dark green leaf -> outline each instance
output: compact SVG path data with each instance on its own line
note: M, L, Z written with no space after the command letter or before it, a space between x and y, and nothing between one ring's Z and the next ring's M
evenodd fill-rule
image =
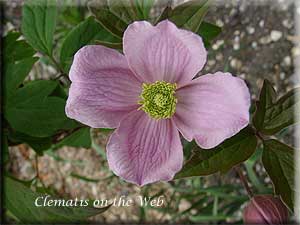
M134 0L134 2L136 6L138 17L140 19L146 20L149 19L149 14L154 3L154 0Z
M76 122L67 118L65 114L65 99L53 96L49 96L57 86L57 82L53 81L40 80L31 82L21 88L19 88L14 96L7 104L4 112L7 119L13 129L31 136L38 137L45 137L52 136L57 130L73 128L76 126Z
M84 20L85 9L86 8L81 6L83 5L77 4L63 4L62 7L64 8L60 9L61 14L60 12L59 16L58 21L62 21L67 23L73 26L75 26L83 20Z
M98 23L94 19L93 17L90 17L80 23L70 31L63 42L60 53L60 60L62 65L66 72L67 72L71 64L74 55L80 48L84 46L92 43L93 41L98 40L105 42L118 43L122 43L121 39L119 39L113 36Z
M19 36L20 38L20 33L16 32L9 32L4 39L4 58L5 62L4 73L4 90L5 102L9 101L9 98L15 93L17 89L23 82L26 76L27 76L35 62L39 59L31 57L35 54L35 51L23 40L18 41Z
M259 100L256 105L256 109L257 107L253 120L253 125L259 130L263 129L264 120L266 112L266 108L270 108L275 100L276 100L276 92L271 84L268 80L264 80L263 86L261 90Z
M34 205L37 198L44 198L48 195L41 194L33 191L21 183L9 177L5 177L4 184L4 199L5 207L16 217L23 223L27 224L38 223L74 223L82 221L86 221L88 217L96 215L102 213L110 207L100 208L94 208L90 206L74 206L48 206L44 207L42 206L38 207ZM38 205L42 204L43 200L38 200ZM53 200L58 200L60 199L54 198L50 198ZM78 205L81 203L77 202Z
M35 53L34 49L29 45L27 44L25 40L18 40L21 34L18 32L10 32L4 37L3 44L3 53L4 61L6 64L10 62L14 62L27 58L32 57Z
M37 60L39 58L34 58L30 57L14 63L12 62L6 65L4 73L4 94L7 102L12 95L14 95L17 90L17 89L23 82L25 78L28 74L32 68L32 67Z
M123 33L127 27L128 24L123 19L119 17L111 11L108 4L108 0L103 0L100 5L99 3L100 2L96 0L92 0L94 1L89 2L89 9L99 23L110 32L114 35L122 39Z
M44 150L46 150L50 148L52 144L52 138L50 137L41 137L43 138L37 137L33 137L26 134L20 132L16 132L10 131L8 135L8 138L10 142L15 143L22 143L24 142L34 149L37 154L42 155Z
M271 139L264 141L264 147L262 159L263 160L263 164L273 183L275 189L275 193L281 196L282 200L288 205L291 210L293 209L294 195L295 190L294 179L295 172L294 171L294 150L290 147L276 140Z
M172 10L171 6L167 5L169 6L166 6L160 15L157 19L155 23L156 24L163 20L168 19L171 14Z
M198 29L197 34L201 36L202 37L206 47L209 46L210 42L216 37L217 37L222 30L221 28L213 24L203 21L200 26L199 31Z
M65 138L61 141L55 145L54 149L57 149L63 146L80 147L86 148L90 148L91 146L91 142L90 129L91 128L85 127L76 131L70 135Z
M116 15L124 21L129 24L130 23L137 19L138 19L138 12L136 8L135 9L135 4L132 3L135 3L131 0L121 0L123 1L115 0L108 0L108 7L112 13Z
M262 133L270 135L276 133L284 128L289 126L295 123L294 114L295 109L300 106L300 99L297 95L299 96L300 92L300 87L292 90L277 100L276 92L272 86L269 81L265 80L260 94L259 100L257 103L257 108L253 119L253 123L257 130L261 131Z
M27 0L23 6L22 19L22 31L26 39L31 46L37 50L43 53L48 55L52 55L53 45L53 37L55 29L56 24L57 10L56 0Z
M185 159L189 159L191 155L193 150L197 145L195 141L194 140L190 142L189 142L185 140L183 142L183 147L184 155Z
M226 140L218 146L212 149L207 150L201 149L196 149L190 160L187 161L180 172L176 174L175 178L181 178L195 176L200 176L209 175L218 172L224 173L230 169L234 166L248 159L254 152L257 144L257 140L252 129L247 127L231 138Z
M169 13L169 20L170 20L175 23L178 27L183 27L196 33L199 29L203 19L208 10L209 6L209 0L192 0L187 2L186 2L176 7L171 11L171 16Z
M132 21L141 20L145 20L149 18L149 13L152 6L154 2L154 0L121 0L123 1L117 0L108 0L107 3L108 7L112 13L119 17L120 18L128 24L134 22Z
M59 83L52 93L51 94L50 96L54 96L62 98L66 100L67 100L68 96L66 92L65 87L64 87Z

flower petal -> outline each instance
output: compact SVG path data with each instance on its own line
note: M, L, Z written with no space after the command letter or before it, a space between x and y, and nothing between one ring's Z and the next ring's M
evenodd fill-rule
M134 111L120 122L120 126L112 135L107 146L107 156L110 169L117 175L129 182L135 183L139 185L143 185L158 181L170 181L176 173L181 169L183 162L183 151L178 131L172 121L168 119L156 120L152 119L142 111Z
M117 51L98 45L90 45L82 48L76 53L71 67L69 76L72 82L69 92L66 108L66 113L69 117L77 120L86 125L97 128L102 127L106 127L113 128L117 127L122 118L134 109L138 108L137 104L141 90L141 84L128 67L125 57Z
M229 73L216 72L218 73L204 75L194 80L189 84L177 90L176 94L178 101L176 108L176 112L173 119L177 127L185 138L190 141L194 138L199 146L206 149L215 147L216 146L226 139L234 135L249 124L250 94L245 82L239 78L234 77Z
M187 30L179 29L171 22L165 19L156 26L153 26L149 23L145 21L141 21L135 22L129 25L124 34L123 43L124 49L124 53L132 70L145 82L154 82L158 80L163 80L172 83L176 83L182 85L191 80L203 67L206 61L207 52L206 51L203 43L201 37Z

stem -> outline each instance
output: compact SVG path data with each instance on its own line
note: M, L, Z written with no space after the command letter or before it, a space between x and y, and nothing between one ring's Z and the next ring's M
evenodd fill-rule
M263 136L258 132L256 132L256 136L263 142L265 140Z
M64 77L68 79L68 81L70 81L68 76L64 73L60 73L59 75L53 78L53 80L58 80L63 77Z
M35 157L35 161L36 173L36 177L39 179L40 178L38 164L38 156L36 153Z
M38 156L36 153L35 158L35 163L36 167L35 165L36 169L36 177L40 182L42 184L43 188L46 188L45 185L42 180L40 176L38 162Z
M249 186L247 177L243 174L241 168L239 164L238 166L234 167L234 168L238 175L244 187L245 188L250 199L253 197L253 192L251 188Z
M64 73L63 69L61 68L59 64L55 59L53 56L54 55L49 55L49 57L54 64L61 73Z

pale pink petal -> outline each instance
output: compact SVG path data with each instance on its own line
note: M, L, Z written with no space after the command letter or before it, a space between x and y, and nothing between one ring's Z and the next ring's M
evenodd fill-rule
M181 169L183 161L183 152L179 134L173 122L169 119L156 120L152 119L142 111L134 111L122 120L119 127L112 135L107 146L107 156L110 169L117 175L125 180L139 185L143 185L159 181L170 181L176 173Z
M215 147L226 139L234 135L249 124L250 93L245 83L242 79L235 77L228 73L216 72L218 73L204 75L194 80L189 84L177 90L176 95L178 101L175 115L173 119L177 127L185 138L190 141L194 138L199 146L206 149Z
M117 127L122 118L134 109L138 108L137 102L139 101L139 96L141 92L141 84L128 67L125 57L117 51L98 45L90 45L82 48L76 53L71 67L69 76L72 82L69 92L69 95L66 106L66 112L67 116L87 125L95 128L104 127L113 128Z
M191 80L203 67L206 61L207 52L204 47L201 37L187 30L179 29L171 22L165 19L156 26L152 26L149 22L143 21L138 21L129 25L124 34L123 41L124 53L132 70L145 82L154 82L158 80L162 80L173 83L176 83L180 86Z

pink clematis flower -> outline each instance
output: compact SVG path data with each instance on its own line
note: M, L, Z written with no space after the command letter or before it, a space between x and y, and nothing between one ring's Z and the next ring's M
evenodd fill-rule
M145 21L140 21L130 24L126 30L123 39L124 55L115 50L98 45L91 45L81 48L75 55L69 76L72 82L66 107L66 115L94 128L117 128L111 136L107 146L107 156L110 169L117 175L129 182L142 185L158 181L170 181L182 167L183 161L183 148L180 140L179 131L187 141L195 140L200 147L207 149L215 147L223 141L237 133L249 123L249 114L250 98L249 91L244 81L227 73L218 72L214 74L208 74L192 80L195 75L202 69L206 61L207 53L204 47L201 37L187 30L179 29L170 21L165 20L154 26Z

